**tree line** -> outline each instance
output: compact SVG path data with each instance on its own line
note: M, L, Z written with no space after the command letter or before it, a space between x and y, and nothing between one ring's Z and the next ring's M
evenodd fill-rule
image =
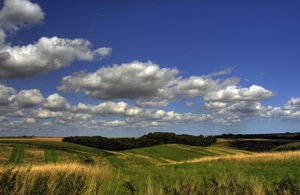
M211 137L197 136L188 135L186 134L178 135L174 133L166 132L153 132L155 133L150 133L142 136L138 138L110 138L99 136L77 136L67 137L63 138L62 142L69 142L100 149L115 151L152 146L162 144L182 144L196 146L209 146L216 142L216 138Z

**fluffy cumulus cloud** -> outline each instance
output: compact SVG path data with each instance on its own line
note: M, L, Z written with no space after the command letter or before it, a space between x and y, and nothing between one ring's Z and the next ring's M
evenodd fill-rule
M17 30L18 26L29 25L35 24L38 23L44 19L45 14L42 10L38 4L30 2L29 0L4 0L3 7L0 11L0 17L1 25L7 28L11 28Z
M38 4L30 2L29 0L4 0L2 9L0 11L0 45L2 45L5 41L6 35L6 31L15 31L22 27L35 24L41 22L44 18L45 13L42 10Z
M63 113L61 112L56 112L45 109L40 108L36 110L35 113L35 117L45 119L51 118L55 118L63 115Z
M12 103L12 101L16 94L16 92L12 87L8 87L4 85L0 85L0 106L6 106Z
M25 90L21 90L18 94L14 88L8 87L4 85L0 85L0 105L2 109L6 108L11 107L11 109L16 109L29 108L33 107L37 105L40 105L46 100L38 89Z
M18 93L14 99L20 107L24 108L28 108L32 107L36 105L41 105L45 100L44 96L42 95L38 89L34 89L30 90L23 90Z
M63 97L56 93L54 94L53 94L48 97L43 105L43 108L53 111L61 111L69 109L70 107L69 103L68 103L66 98Z
M75 60L85 60L89 61L102 59L111 54L112 49L107 47L98 48L94 50L91 49L92 45L90 42L84 39L72 39L53 37L42 37L35 43L19 46L11 46L11 44L6 42L6 37L12 31L16 31L25 26L30 26L42 22L44 18L45 14L39 5L28 0L4 0L3 7L0 11L0 79L13 78L18 78L31 77L41 73L46 73L53 70L56 70L69 65Z
M290 110L290 109L295 110L300 110L300 97L298 98L291 98L284 106L285 109Z
M227 108L228 111L241 114L245 114L249 115L258 113L262 113L263 112L265 108L264 107L260 102L254 101L241 101L243 102L239 102L232 105Z
M254 101L266 99L271 97L275 95L275 93L260 86L254 85L248 88L242 88L238 87L235 85L231 86L228 86L223 89L220 89L215 91L211 91L204 95L204 100L207 101L217 101L226 102L245 101Z
M17 46L13 47L7 46L2 51L0 54L0 78L7 78L28 77L58 69L69 65L72 61L77 60L93 60L99 56L104 57L110 53L111 48L103 48L106 52L99 53L98 50L93 51L90 49L91 45L89 41L82 39L64 39L56 37L49 38L45 37L40 38L38 42L34 44L30 44L26 46Z
M58 89L63 92L78 92L82 91L88 96L96 99L107 100L111 100L120 98L127 99L133 99L137 100L137 105L146 107L153 106L167 106L171 100L185 98L202 97L205 102L205 107L218 106L208 102L228 102L251 101L257 101L269 98L275 95L275 93L260 86L253 85L248 88L243 88L238 86L240 79L236 77L217 79L213 77L225 74L232 71L220 71L209 75L199 76L192 76L185 79L178 76L179 72L177 69L161 68L157 65L151 62L142 63L144 62L133 61L135 62L125 64L117 65L110 67L103 67L93 73L82 72L78 72L73 75L67 76L62 79L61 84Z
M227 104L228 103L220 102L205 102L204 108L207 110L214 111L218 111L223 109L226 108Z
M239 79L235 77L230 78L226 79L214 79L213 77L209 76L191 76L190 78L186 79L181 79L178 84L175 88L176 92L177 93L186 98L189 98L197 96L205 96L210 92L216 91L223 88L237 84L239 81Z
M122 129L151 128L160 128L189 123L204 123L226 125L230 125L243 122L247 120L251 117L275 118L285 120L300 120L300 114L298 106L297 108L299 98L293 98L281 107L264 106L258 101L222 102L205 102L204 107L210 113L180 113L173 111L167 111L159 109L152 109L137 105L131 105L123 101L118 102L110 101L103 102L96 105L80 103L75 106L70 105L67 99L57 94L53 94L44 99L39 90L22 90L18 93L13 88L1 85L0 95L2 103L0 106L0 111L2 115L0 119L1 127L4 130L13 129L18 130L24 128L49 129L53 128L60 129L111 129L118 128ZM9 116L20 118L20 120L10 121ZM4 111L4 107L10 107L10 112ZM113 121L111 117L118 118Z
M161 68L152 62L141 62L135 61L130 63L111 66L113 67L103 67L93 73L80 72L70 76L64 77L61 82L62 84L57 88L61 91L66 92L70 91L77 92L83 90L87 96L98 99L103 99L110 100L118 98L133 99L158 97L171 98L172 96L169 89L176 81L175 77L178 73L178 69Z

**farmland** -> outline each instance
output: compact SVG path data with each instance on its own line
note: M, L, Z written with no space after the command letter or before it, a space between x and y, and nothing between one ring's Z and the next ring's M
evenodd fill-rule
M61 142L61 138L1 138L0 143L0 194L226 194L296 194L300 192L299 186L300 182L299 177L300 151L261 152L242 150L235 147L237 143L247 142L247 140L239 139L220 139L214 144L209 147L193 146L178 144L166 144L120 151L108 151L92 148L70 143ZM287 144L294 141L286 141Z

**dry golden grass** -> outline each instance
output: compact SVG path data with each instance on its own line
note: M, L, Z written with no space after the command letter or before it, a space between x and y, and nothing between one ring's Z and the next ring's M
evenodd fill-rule
M300 151L289 151L287 152L283 152L263 153L243 154L242 154L213 157L207 157L189 160L187 161L174 162L171 164L176 164L193 163L204 162L218 160L225 160L251 162L255 161L256 162L276 161L280 161L299 160L300 162Z
M45 159L44 150L40 148L32 147L30 148L25 148L24 151L24 163L27 164L40 164L45 162Z
M40 141L49 141L58 142L62 142L62 139L64 138L60 137L35 137L32 139Z
M0 164L2 164L8 160L11 154L11 152L13 148L14 147L12 147L8 145L0 145Z
M107 169L111 169L108 167L102 168L95 166L89 166L77 163L61 163L59 164L51 164L37 165L30 167L30 171L33 172L53 172L57 171L62 172L60 171L72 172L76 172L85 173L89 175L99 174L101 171L102 173L107 172ZM28 169L28 167L24 166L19 170L23 171Z
M7 183L11 186L1 189L0 187L0 194L22 195L31 194L80 194L84 195L97 194L102 194L103 189L109 189L111 183L112 183L117 179L121 178L120 174L116 174L110 167L105 167L85 165L76 163L70 163L66 164L53 164L35 165L33 166L29 165L17 167L0 167L0 175L9 173L11 178L15 179L7 181L2 180L1 182ZM108 187L104 186L104 182L108 183Z
M61 142L63 138L61 137L38 137L28 138L16 137L12 137L4 138L6 137L2 137L1 136L0 141L3 140L10 140L25 141L30 140L45 141L60 142Z

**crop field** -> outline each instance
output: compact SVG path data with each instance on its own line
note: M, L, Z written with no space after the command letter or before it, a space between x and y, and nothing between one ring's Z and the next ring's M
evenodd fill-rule
M300 194L300 188L300 151L258 152L248 151L239 149L231 144L237 140L223 139L218 139L218 142L209 147L190 146L178 144L167 144L115 152L96 149L70 143L65 143L56 138L44 138L40 139L34 138L19 139L15 138L5 139L1 138L0 143L0 194L102 194L145 194L149 195L164 194L283 194Z
M216 157L232 155L247 154L249 155L253 153L249 152L246 152L234 149L226 148L228 149L222 149L219 147L201 147L189 146L177 144L167 144L163 145L134 149L127 150L120 152L111 152L111 155L106 156L112 164L116 167L120 166L121 167L134 167L152 165L158 165L177 164L181 162L185 162L190 161L197 159L203 159L209 157Z

